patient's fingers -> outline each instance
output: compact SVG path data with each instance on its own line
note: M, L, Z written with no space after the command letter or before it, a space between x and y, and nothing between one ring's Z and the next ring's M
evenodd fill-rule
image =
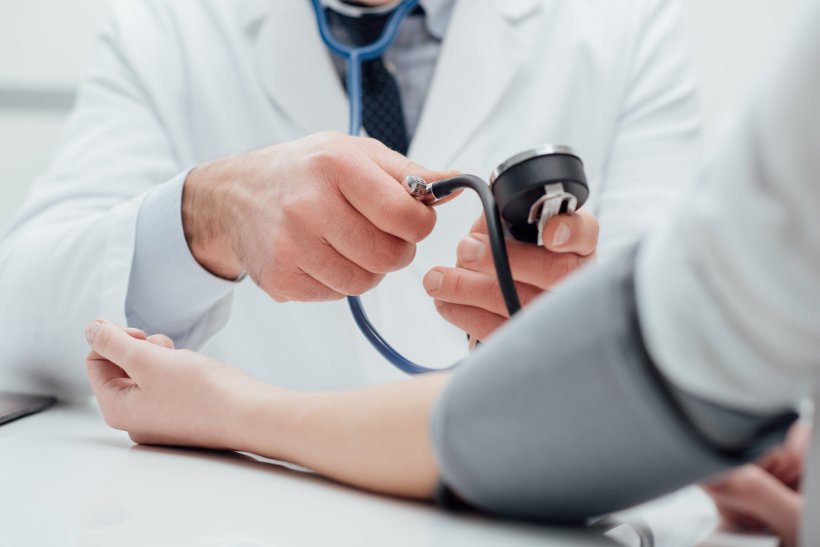
M90 385L95 394L99 397L105 397L108 391L115 391L132 387L135 383L120 367L104 359L101 359L95 352L91 352L86 361L86 367Z
M175 349L175 345L173 341L167 336L162 334L155 334L147 337L147 341L153 344L166 348L171 349Z
M145 332L141 329L135 328L124 328L124 331L134 338L140 340L146 340L147 336ZM87 360L104 359L92 350L87 356Z
M165 350L156 345L134 338L122 328L102 320L95 320L87 326L85 332L86 338L92 349L97 355L117 365L124 370L127 375L138 380L141 369L149 365L161 355L157 353Z
M125 332L131 336L136 339L142 340L146 340L148 338L145 332L141 329L130 327L124 328Z
M732 472L718 480L704 486L704 490L713 498L719 511L724 515L728 515L738 524L738 517L762 523L776 532L786 546L796 545L796 535L802 502L800 495L782 484L778 479L757 466L748 465Z

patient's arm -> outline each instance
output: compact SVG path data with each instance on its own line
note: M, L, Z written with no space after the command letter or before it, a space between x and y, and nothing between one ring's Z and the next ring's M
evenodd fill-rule
M637 504L756 458L769 444L779 441L794 415L749 415L690 397L663 378L643 348L634 296L634 252L576 275L557 291L523 310L451 375L433 375L352 392L304 393L281 390L261 383L220 362L188 351L170 349L170 341L161 337L142 340L109 323L93 323L87 334L94 348L88 359L90 381L109 425L128 431L136 442L207 447L247 451L300 464L335 479L378 492L429 499L439 480L470 504L487 511L519 517L577 521Z
M126 430L137 443L194 446L245 451L302 465L331 478L365 489L406 497L431 498L438 477L428 425L432 405L449 377L445 374L431 375L408 381L349 392L323 393L292 392L266 385L223 363L189 351L172 349L171 341L161 335L148 338L136 331L127 332L108 322L93 322L85 332L93 349L87 359L88 375L106 421L114 428Z

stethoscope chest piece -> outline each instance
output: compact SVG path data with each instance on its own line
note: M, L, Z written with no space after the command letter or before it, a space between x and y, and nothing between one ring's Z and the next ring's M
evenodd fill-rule
M517 240L542 245L541 233L548 219L557 214L574 212L587 201L589 189L582 161L577 153L570 147L549 145L538 147L515 155L503 163L491 174L490 183L500 215L509 234Z

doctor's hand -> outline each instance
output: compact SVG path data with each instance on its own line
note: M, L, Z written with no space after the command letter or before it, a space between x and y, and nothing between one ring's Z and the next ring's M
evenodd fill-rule
M184 185L182 211L184 231L192 254L201 265L220 277L233 280L245 272L276 301L323 301L361 294L378 284L385 274L403 268L414 259L416 244L432 231L436 218L435 212L408 195L400 183L407 174L415 174L434 182L455 173L430 171L389 149L377 140L334 133L321 133L298 140L215 161L192 170Z
M245 441L239 437L242 426L248 420L240 413L258 391L272 389L221 362L187 350L175 350L170 339L159 334L147 338L141 330L121 328L105 321L94 321L87 326L85 333L91 350L86 359L88 377L104 418L111 427L127 431L134 442L146 444L160 444L203 447L219 449L239 449Z
M474 339L483 341L510 317L501 295L493 262L485 221L482 216L473 226L469 235L459 243L457 251L457 264L456 268L436 267L426 274L423 283L428 294L433 297L439 314L449 322L465 331ZM546 224L543 236L544 247L507 239L507 246L511 269L522 305L526 305L576 269L595 258L599 229L596 218L584 210L570 215L564 214L551 218Z

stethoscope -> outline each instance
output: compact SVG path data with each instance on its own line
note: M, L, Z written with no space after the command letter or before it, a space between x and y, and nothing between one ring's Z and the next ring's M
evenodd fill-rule
M576 152L566 146L543 146L517 154L503 163L492 173L489 184L475 175L462 175L430 183L419 177L409 176L402 182L409 194L425 204L431 204L460 189L469 188L478 194L486 218L491 251L503 299L510 316L518 312L521 306L510 269L505 242L505 232L518 240L541 244L541 233L547 220L556 214L573 212L583 205L589 193L582 161ZM349 135L358 136L362 129L362 97L361 70L362 62L376 59L382 56L394 41L402 21L418 5L418 0L401 0L378 10L382 13L392 11L379 38L369 45L351 46L341 43L333 36L327 19L322 0L312 0L321 38L331 52L346 61L346 84L349 101ZM444 370L427 368L410 361L393 348L380 334L367 316L359 297L349 296L347 300L356 324L367 339L382 356L399 369L409 374L416 374ZM337 0L323 2L348 15L359 16L359 12Z

